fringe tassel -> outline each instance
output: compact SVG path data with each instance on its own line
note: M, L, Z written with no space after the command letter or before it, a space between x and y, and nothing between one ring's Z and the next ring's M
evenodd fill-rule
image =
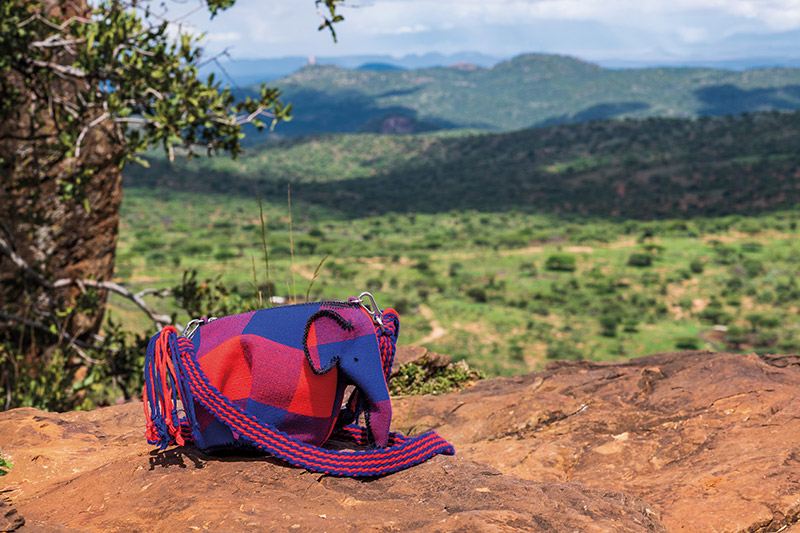
M177 362L178 353L176 345L177 331L173 326L168 326L150 340L145 361L145 387L143 393L144 410L146 419L146 436L148 443L158 445L161 451L173 443L183 447L189 439L189 424L185 417L185 412L181 415L187 404L179 374L180 372ZM177 407L180 401L181 410Z

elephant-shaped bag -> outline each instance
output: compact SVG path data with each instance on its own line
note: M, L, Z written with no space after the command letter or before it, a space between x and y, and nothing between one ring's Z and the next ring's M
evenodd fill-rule
M150 340L145 361L144 409L147 421L146 438L163 449L170 445L191 443L207 453L239 447L260 449L293 465L313 471L340 476L380 476L418 464L437 454L455 454L455 448L433 431L412 438L389 431L392 413L387 383L391 371L400 318L393 309L379 310L371 295L365 293L346 302L305 303L276 307L206 321L194 331L179 336L175 327L168 326ZM334 450L321 447L330 438L355 442L366 450ZM346 404L342 404L347 385L355 386ZM355 425L363 412L366 427ZM372 304L364 304L363 295L368 295Z

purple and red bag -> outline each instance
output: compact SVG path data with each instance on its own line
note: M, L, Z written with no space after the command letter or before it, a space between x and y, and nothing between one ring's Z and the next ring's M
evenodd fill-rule
M379 476L414 466L438 454L455 454L454 447L432 431L412 438L390 431L392 412L388 386L399 327L399 317L393 309L379 310L369 294L344 302L306 303L270 308L208 321L181 336L173 326L167 326L150 340L145 361L144 409L147 421L146 435L148 442L164 449L171 444L183 445L191 443L207 453L235 448L257 448L294 465L311 471L340 476ZM332 437L370 448L363 450L332 450L322 446ZM349 385L354 387L345 405L344 396ZM365 428L355 424L363 413ZM368 295L372 305L365 305L361 297Z

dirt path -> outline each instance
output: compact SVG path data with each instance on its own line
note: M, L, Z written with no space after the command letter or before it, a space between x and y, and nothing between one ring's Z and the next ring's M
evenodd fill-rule
M428 320L431 325L432 329L431 333L415 342L411 344L416 346L431 342L446 335L448 331L442 327L440 322L436 318L434 312L428 307L424 305L419 305L418 309L423 316Z
M295 263L294 267L294 271L307 280L311 280L313 277L313 271L305 269L301 266Z

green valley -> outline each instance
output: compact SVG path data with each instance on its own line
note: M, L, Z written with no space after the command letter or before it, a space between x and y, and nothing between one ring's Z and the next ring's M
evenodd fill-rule
M470 209L485 211L516 210L609 217L638 218L667 218L747 213L795 206L800 200L799 167L800 112L770 112L713 118L598 121L495 134L465 131L398 136L372 134L321 136L293 139L250 148L248 154L236 161L227 158L180 160L171 165L161 157L151 157L150 168L132 167L126 171L126 187L166 187L176 190L255 196L258 191L266 198L284 197L290 182L299 202L339 216L348 217L395 212L436 212Z
M169 162L158 156L150 157L150 169L128 167L116 277L139 287L176 287L201 293L194 309L201 315L224 314L258 307L269 290L286 299L344 299L366 289L375 293L382 305L396 307L402 316L401 342L420 344L463 360L491 375L517 373L542 366L547 360L582 358L605 360L678 349L782 352L800 349L798 210L798 157L796 153L800 114L773 112L721 118L604 121L495 134L472 131L401 136L359 135L318 136L265 144L236 161L224 158ZM143 329L151 325L126 301L113 298L112 318ZM265 238L269 255L271 286L267 287L258 196L265 200ZM178 312L176 299L157 300L152 305ZM293 207L290 215L287 199L289 185Z

